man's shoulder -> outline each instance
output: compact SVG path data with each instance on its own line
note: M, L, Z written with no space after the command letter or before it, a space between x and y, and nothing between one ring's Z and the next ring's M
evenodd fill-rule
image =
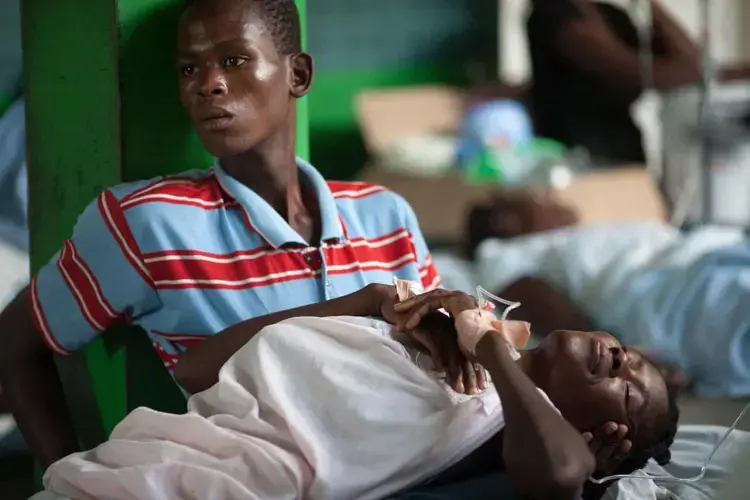
M405 198L399 194L383 186L364 182L353 182L329 181L329 186L337 205L338 210L344 222L353 234L365 234L370 236L388 234L406 228L410 231L414 230L415 221L413 210Z
M104 192L117 207L131 230L137 230L166 225L171 227L177 222L183 224L187 221L203 220L197 215L204 212L225 207L236 202L225 197L212 170L193 170L178 174L156 177L151 179L119 184L108 188Z
M213 171L196 169L177 174L160 176L149 179L118 184L107 189L118 201L123 211L142 205L149 205L161 202L178 201L186 201L197 197L201 197L213 191L218 191L218 185Z
M381 185L358 181L326 181L334 198L340 206L344 205L355 209L359 208L368 211L374 208L380 209L393 208L400 210L404 208L407 204L406 200L400 195Z

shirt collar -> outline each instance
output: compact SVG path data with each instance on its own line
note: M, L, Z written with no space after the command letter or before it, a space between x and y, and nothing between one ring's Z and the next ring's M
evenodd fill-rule
M265 200L252 190L225 172L217 159L212 168L221 187L241 205L245 212L249 224L272 248L278 248L286 244L293 243L308 246L316 242L306 242ZM324 178L312 165L297 157L296 162L301 174L309 180L316 193L319 204L322 223L322 233L321 238L324 243L334 239L340 241L346 239L343 224L340 218L334 197Z

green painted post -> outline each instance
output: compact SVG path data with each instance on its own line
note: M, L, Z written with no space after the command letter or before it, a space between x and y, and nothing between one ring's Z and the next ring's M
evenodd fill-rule
M305 97L298 102L297 115L297 155L305 159L310 159L309 126L309 110L308 97ZM306 6L307 0L296 0L300 16L300 21L303 49L307 49L307 11Z
M36 271L58 251L84 207L106 187L120 181L120 133L116 26L117 14L115 1L88 0L74 1L23 0L21 4L24 80L27 120L27 141L30 209L29 216L32 271ZM78 433L85 445L100 440L124 410L124 406L96 408L93 394L107 392L112 400L123 400L124 382L117 374L122 371L123 356L118 353L110 354L101 340L94 343L85 353L60 361L59 368ZM111 367L104 378L90 378L87 372L96 373L104 362Z

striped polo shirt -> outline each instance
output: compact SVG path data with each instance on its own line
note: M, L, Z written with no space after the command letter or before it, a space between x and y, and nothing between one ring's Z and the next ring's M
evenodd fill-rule
M211 169L116 186L106 190L86 208L60 252L30 281L31 305L36 325L48 346L62 356L83 347L106 328L122 322L137 324L146 331L166 367L171 370L182 352L199 341L243 320L347 295L371 283L393 284L393 277L421 282L429 290L441 284L412 209L402 197L382 187L359 182L328 182L310 165L298 159L299 172L308 178L317 193L322 221L321 243L312 247L259 195L227 174L217 162Z

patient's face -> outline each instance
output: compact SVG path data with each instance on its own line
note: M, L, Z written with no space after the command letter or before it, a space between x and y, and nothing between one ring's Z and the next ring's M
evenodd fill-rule
M668 410L667 386L658 370L636 350L622 347L615 338L605 332L589 332L555 331L531 354L530 365L533 379L548 395L562 413L564 417L581 431L591 430L608 421L627 425L629 429L628 437L635 443L652 440L651 433Z

